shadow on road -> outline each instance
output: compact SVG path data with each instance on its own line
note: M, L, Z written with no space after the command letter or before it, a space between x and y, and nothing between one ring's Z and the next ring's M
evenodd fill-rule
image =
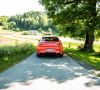
M33 80L40 79L38 78L43 78L49 80L53 82L56 81L58 84L66 82L66 81L74 79L82 76L86 76L86 77L90 78L88 70L81 66L77 63L72 60L71 58L64 56L63 58L57 57L48 56L44 57L37 58L35 54L33 54L24 61L19 64L18 64L13 67L12 67L6 71L0 74L0 86L1 90L3 87L4 89L9 87L14 83L16 82L26 85L28 84L28 81ZM88 83L86 83L86 86L88 86Z

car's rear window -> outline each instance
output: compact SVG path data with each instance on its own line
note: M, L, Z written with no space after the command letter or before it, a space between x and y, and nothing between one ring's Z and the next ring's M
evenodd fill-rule
M58 37L42 37L42 40L45 41L59 41Z

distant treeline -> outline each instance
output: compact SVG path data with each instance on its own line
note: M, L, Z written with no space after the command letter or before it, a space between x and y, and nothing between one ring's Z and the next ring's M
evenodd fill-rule
M5 16L0 16L0 26L3 26L3 29L10 30L18 31L27 30L33 30L46 31L51 30L55 32L56 32L56 28L51 22L48 18L46 14L43 12L37 12L32 11L25 13L21 15L17 15L9 17Z

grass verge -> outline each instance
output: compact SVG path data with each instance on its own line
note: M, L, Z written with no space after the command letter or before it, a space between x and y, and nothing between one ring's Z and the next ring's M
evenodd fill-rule
M33 44L29 43L20 43L22 44L10 45L4 45L0 46L0 72L4 71L5 70L11 66L26 58L28 56L34 52L35 52L35 46Z
M100 70L100 54L96 52L92 52L80 51L78 49L74 48L65 48L64 51L66 54L77 60L83 61L84 62L89 65L90 65L96 69Z

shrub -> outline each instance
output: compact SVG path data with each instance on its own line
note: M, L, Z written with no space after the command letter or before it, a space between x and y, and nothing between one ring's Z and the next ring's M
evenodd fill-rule
M21 34L24 35L30 35L30 33L26 31L25 31Z

